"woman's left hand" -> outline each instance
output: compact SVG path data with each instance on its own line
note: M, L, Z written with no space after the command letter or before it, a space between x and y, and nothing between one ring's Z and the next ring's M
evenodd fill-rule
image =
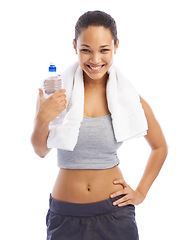
M123 190L120 190L110 195L111 198L113 198L120 195L125 194L125 196L119 199L114 202L113 201L113 205L124 206L130 204L137 205L141 203L142 203L145 198L145 196L137 190L134 191L124 180L125 179L119 179L112 182L115 184L121 184L123 186Z

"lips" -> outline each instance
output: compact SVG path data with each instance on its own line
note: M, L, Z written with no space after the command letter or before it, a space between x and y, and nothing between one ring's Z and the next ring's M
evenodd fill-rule
M101 70L104 65L100 65L96 66L92 65L94 66L90 65L87 65L89 69L91 69L93 71L97 71Z

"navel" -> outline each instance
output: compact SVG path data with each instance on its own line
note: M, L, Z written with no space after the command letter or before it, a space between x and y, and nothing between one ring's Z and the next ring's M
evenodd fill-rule
M91 188L89 184L87 187L88 192L89 191L91 191Z

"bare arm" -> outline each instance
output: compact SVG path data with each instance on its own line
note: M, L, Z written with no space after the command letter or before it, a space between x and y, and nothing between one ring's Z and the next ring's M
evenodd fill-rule
M42 89L39 90L39 95L37 101L36 113L33 132L31 136L31 142L33 146L35 153L39 156L43 158L48 154L51 149L47 147L47 140L49 133L49 123L58 116L59 113L63 111L66 107L66 95L64 94L65 90L66 89L62 89L54 93L53 95L46 99L44 97Z
M160 171L167 156L168 150L167 144L163 134L160 126L147 102L142 98L140 98L142 105L143 109L144 109L148 124L148 131L146 136L145 137L146 141L147 141L151 148L151 152L142 178L137 188L137 190L141 192L144 196L146 196L148 191L150 188L152 184L158 175Z
M147 134L145 138L150 146L151 147L151 151L145 170L136 190L135 191L122 179L117 179L113 184L121 184L124 189L110 195L113 197L123 194L127 195L116 201L116 205L122 206L130 204L138 205L144 200L152 184L158 175L167 156L168 148L163 134L161 128L152 111L150 106L148 104L144 99L140 97L140 100L145 113L148 124L148 129Z
M39 157L43 158L48 154L51 149L47 148L47 139L49 132L49 123L48 123L43 120L38 116L37 116L35 120L33 134L32 132L31 138L31 142L33 146L35 152Z

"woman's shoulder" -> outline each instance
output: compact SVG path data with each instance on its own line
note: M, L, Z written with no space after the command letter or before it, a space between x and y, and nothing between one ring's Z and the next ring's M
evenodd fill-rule
M150 116L154 117L154 114L152 110L150 105L148 103L143 97L139 96L141 104L147 118L152 117Z
M148 103L143 97L139 96L140 97L140 101L146 117L148 125L148 129L150 132L150 128L154 127L154 126L158 125L157 121L151 107Z

